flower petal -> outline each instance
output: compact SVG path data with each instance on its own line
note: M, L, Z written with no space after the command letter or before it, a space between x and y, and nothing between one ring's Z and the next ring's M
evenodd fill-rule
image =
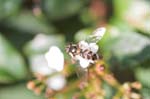
M97 52L99 47L98 46L96 43L90 43L89 46L90 50L94 53L96 53Z
M38 73L45 76L45 75L49 75L53 73L54 71L51 69L49 69L48 64L47 64L43 54L38 54L40 55L35 55L31 56L29 61L31 66L31 69L33 73Z
M53 45L45 55L46 61L47 59L48 65L49 67L58 71L59 71L63 70L64 62L64 56L60 49L58 47L54 46Z
M60 75L55 75L47 79L46 84L47 82L48 87L52 89L57 91L62 89L66 84L66 80L64 76L59 74Z

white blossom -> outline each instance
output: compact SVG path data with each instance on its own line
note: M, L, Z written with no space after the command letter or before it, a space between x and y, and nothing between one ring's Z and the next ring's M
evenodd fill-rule
M59 71L63 70L64 62L64 55L63 54L59 48L55 46L51 46L53 47L50 47L49 51L45 54L45 57L47 61L49 67L57 71Z
M37 34L33 40L32 39L31 46L34 48L32 49L38 50L39 48L43 48L43 49L47 48L48 45L49 47L49 37L47 35L40 33L41 34Z
M49 69L48 65L45 59L43 54L38 54L40 55L34 55L30 57L30 61L29 61L31 66L32 67L30 67L33 73L38 73L44 75L49 75L53 73L54 71L51 69Z
M66 80L64 76L60 74L56 75L53 76L48 78L46 82L46 84L49 86L47 87L57 91L62 89L66 84Z

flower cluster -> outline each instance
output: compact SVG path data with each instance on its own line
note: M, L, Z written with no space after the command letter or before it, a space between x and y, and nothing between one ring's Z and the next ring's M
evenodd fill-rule
M32 65L31 69L33 70L34 75L36 78L35 80L29 81L27 85L28 89L33 90L37 95L41 93L42 91L46 91L45 92L46 97L48 97L52 95L53 91L58 91L64 88L66 84L66 79L64 75L58 72L62 71L62 70L64 66L64 56L60 49L56 46L51 46L49 50L45 55L45 58L44 55L36 55L32 57L31 58L31 67ZM49 93L50 92L52 93Z
M67 80L69 80L72 75L66 76L66 72L67 72L71 69L68 69L68 71L65 71L69 66L64 58L64 55L62 51L56 46L51 46L48 51L48 52L45 53L45 57L44 55L39 55L35 57L37 58L31 57L33 58L31 64L33 65L32 69L35 74L36 78L35 80L30 81L27 85L28 89L33 90L36 94L40 94L43 90L45 93L46 97L50 99L58 92L63 93L68 92L72 90L80 90L80 92L75 92L75 93L72 97L72 99L79 99L84 96L87 99L103 99L106 95L106 91L102 88L103 84L102 83L104 82L115 88L118 92L114 95L113 99L121 99L119 98L126 99L141 99L141 95L133 91L141 89L141 84L137 82L131 83L120 84L107 67L105 62L101 59L100 60L98 52L99 48L98 44L97 43L103 36L106 30L105 28L99 28L91 34L87 40L83 40L76 44L71 44L66 48L66 52L70 55L72 59L79 63L80 66L88 71L87 81L83 80L86 77L80 78L74 82L73 81L70 85L69 82L67 85ZM89 68L90 64L91 64L95 65L90 68ZM135 90L130 90L133 89Z

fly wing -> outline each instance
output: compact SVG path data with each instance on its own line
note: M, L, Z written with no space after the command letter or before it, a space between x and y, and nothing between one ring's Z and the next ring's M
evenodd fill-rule
M96 43L100 40L101 40L105 33L106 29L103 27L96 29L89 37L87 40L89 43Z

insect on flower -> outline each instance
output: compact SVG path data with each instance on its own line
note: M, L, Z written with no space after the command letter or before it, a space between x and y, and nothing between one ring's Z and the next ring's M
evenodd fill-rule
M96 44L103 36L106 30L105 28L99 28L97 29L92 33L87 40L80 41L79 43L75 44L70 44L66 47L66 51L72 58L73 59L77 61L79 61L80 66L83 68L87 68L90 64L94 64L96 60L100 59L100 57L98 53L97 52L99 48L97 44Z

